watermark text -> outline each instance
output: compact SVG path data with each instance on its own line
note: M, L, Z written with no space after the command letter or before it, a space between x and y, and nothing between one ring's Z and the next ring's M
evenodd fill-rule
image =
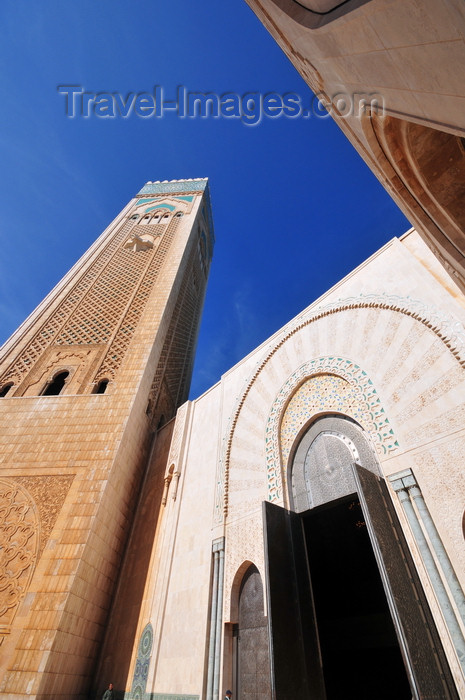
M238 119L246 125L257 125L265 118L277 118L284 117L293 119L314 117L323 118L330 116L339 117L361 117L369 111L382 115L384 111L384 100L379 93L338 93L330 97L323 93L314 95L310 93L306 100L296 93L290 92L282 94L272 92L264 94L252 91L241 94L233 92L222 93L191 91L184 86L177 86L174 98L168 94L162 86L156 85L152 91L129 92L124 95L118 92L88 91L81 85L58 85L57 90L64 99L65 115L69 118L97 118L108 119L137 117L142 119L161 118L173 113L179 118L215 118Z

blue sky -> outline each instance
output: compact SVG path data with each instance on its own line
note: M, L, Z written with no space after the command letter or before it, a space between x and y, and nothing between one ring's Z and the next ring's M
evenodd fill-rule
M406 220L330 118L266 118L253 127L238 119L181 119L174 113L144 120L133 113L126 119L66 118L65 97L56 90L59 85L79 85L89 92L152 92L155 85L163 86L166 98L174 98L178 84L190 91L225 93L297 93L305 104L311 103L309 89L243 0L118 0L40 0L3 0L0 7L2 38L0 46L0 163L1 185L0 228L0 343L10 335L146 181L208 176L210 180L216 243L200 335L191 396L198 396L235 363L386 242L410 228Z

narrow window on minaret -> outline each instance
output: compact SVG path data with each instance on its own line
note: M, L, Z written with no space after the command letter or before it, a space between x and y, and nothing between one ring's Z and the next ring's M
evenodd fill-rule
M5 397L13 386L13 383L11 382L6 384L0 389L0 398L1 398Z
M57 374L50 383L46 385L41 395L44 396L59 395L63 389L67 378L69 375L69 371L64 371Z
M106 390L109 383L109 379L102 379L96 386L93 392L93 393L97 394L101 394L105 393Z

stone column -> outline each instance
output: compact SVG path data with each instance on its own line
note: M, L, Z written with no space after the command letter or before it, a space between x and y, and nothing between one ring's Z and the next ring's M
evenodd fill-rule
M408 469L388 477L392 486L398 497L409 524L430 580L462 668L465 672L465 640L461 624L465 623L465 597L448 556L412 471Z
M208 665L207 678L207 689L206 700L219 700L219 684L221 665L222 612L223 600L224 564L224 536L214 541L212 546L213 558L213 574L211 603L210 632Z

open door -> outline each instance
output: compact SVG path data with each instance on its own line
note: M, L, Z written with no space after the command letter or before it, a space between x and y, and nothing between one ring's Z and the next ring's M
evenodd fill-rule
M304 534L300 515L293 513L273 504L265 502L263 507L265 542L265 558L267 566L267 597L270 643L272 691L273 700L326 700L318 637L313 605Z
M420 581L406 541L383 479L359 465L353 465L360 500L373 549L377 561L411 686L413 698L435 698L454 699L458 698L456 687Z
M451 674L410 554L383 480L377 475L361 467L354 467L358 492L298 514L268 503L264 503L265 541L273 698L280 700L403 700L419 699L452 700L458 697Z

